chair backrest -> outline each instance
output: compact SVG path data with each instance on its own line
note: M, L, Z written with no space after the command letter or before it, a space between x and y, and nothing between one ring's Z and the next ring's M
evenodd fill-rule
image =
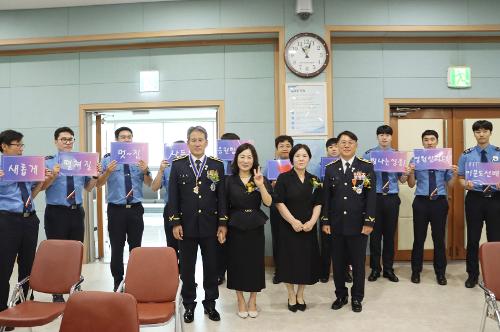
M83 245L80 241L64 240L46 240L41 242L35 256L30 277L30 287L36 291L45 293L56 294L68 294L72 286L79 281L81 275L83 255Z
M140 327L137 309L137 303L135 299L132 295L123 293L88 291L74 293L69 297L61 323L60 332L139 332Z
M139 303L150 302L174 302L179 284L179 278L177 261L177 257L174 249L167 247L158 247L154 248L142 247L137 247L132 250L128 262L125 278L125 292L133 295Z
M500 242L488 242L480 245L480 255L481 269L484 283L486 287L494 293L497 299L500 297Z

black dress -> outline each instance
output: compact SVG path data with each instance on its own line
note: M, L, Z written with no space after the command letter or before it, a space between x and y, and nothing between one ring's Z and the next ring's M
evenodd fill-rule
M310 285L314 284L318 281L320 272L320 262L319 249L317 237L317 222L311 231L307 232L295 232L292 227L285 219L281 217L279 233L278 265L279 267L277 277L279 281L293 284ZM322 204L322 189L314 186L314 182L319 183L320 180L315 176L307 172L305 174L305 179L302 183L296 172L293 169L285 173L280 174L277 180L274 190L274 201L277 203L283 203L294 217L304 223L311 218L314 206Z
M252 176L246 186L237 174L226 177L226 191L229 208L229 216L227 240L228 259L227 276L227 287L238 291L253 292L258 292L265 288L265 277L264 254L265 246L264 225L268 218L261 209L261 195L256 186ZM264 179L264 183L269 193L272 194L272 188L267 179Z

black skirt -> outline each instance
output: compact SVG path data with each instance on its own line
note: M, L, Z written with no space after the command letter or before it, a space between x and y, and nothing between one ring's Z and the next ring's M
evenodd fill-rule
M264 255L265 245L264 226L260 226L256 228L248 230L242 230L232 227L229 228L227 238L228 267L227 270L227 288L239 291L250 292L258 292L265 288L265 272Z

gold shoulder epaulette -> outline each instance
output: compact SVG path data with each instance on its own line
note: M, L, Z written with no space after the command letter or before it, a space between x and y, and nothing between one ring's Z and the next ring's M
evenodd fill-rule
M175 161L183 159L188 157L187 153L186 155L181 155L173 159L172 161Z
M357 159L366 163L371 163L369 164L373 163L369 160L363 158L357 157Z
M216 157L211 156L207 157L213 160L218 161L222 163L223 163L223 160L220 159Z

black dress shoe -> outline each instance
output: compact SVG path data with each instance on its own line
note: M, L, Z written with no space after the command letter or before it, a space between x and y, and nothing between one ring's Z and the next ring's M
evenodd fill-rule
M64 297L62 296L64 295L58 294L53 294L53 302L56 303L64 303L65 301Z
M473 276L469 275L467 280L465 282L465 287L468 288L474 288L478 283L478 278L477 276Z
M345 273L345 281L348 283L352 283L353 281L353 279L352 274L350 270L347 270Z
M297 307L297 303L293 305L290 304L288 299L288 310L292 312L296 312L298 308Z
M323 277L319 279L321 283L327 283L329 279L329 277Z
M397 276L395 275L393 271L384 271L383 273L383 277L388 279L392 282L399 282L399 280Z
M185 309L184 316L183 314L184 322L186 323L190 323L194 321L194 309L188 308L190 309Z
M331 309L335 310L339 310L340 309L345 305L349 302L348 301L347 297L343 297L341 298L337 298L333 303L331 307Z
M362 306L361 301L354 299L353 299L351 303L353 313L354 312L361 312L362 310Z
M437 276L436 274L436 279L438 284L441 285L447 285L447 280L444 274L438 274Z
M214 308L205 308L204 311L205 314L207 314L209 319L213 321L220 321L220 316L216 309Z
M380 276L380 272L375 270L372 270L368 278L368 281L373 282L377 280Z
M276 274L275 274L272 279L273 284L279 284L280 282L277 277Z
M4 331L13 331L15 328L16 327L5 327Z
M298 300L296 306L297 310L304 311L306 310L306 304L304 300L304 303L299 303Z
M225 280L225 276L219 276L217 279L217 281L218 285L222 285L223 284Z
M411 282L416 284L420 283L420 273L416 272L412 272L411 278Z

